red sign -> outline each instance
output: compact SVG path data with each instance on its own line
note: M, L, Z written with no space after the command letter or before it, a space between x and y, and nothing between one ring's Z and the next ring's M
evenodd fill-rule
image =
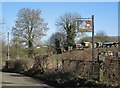
M83 20L81 21L80 22L79 30L80 29L79 31L82 32L91 32L92 30L92 20Z

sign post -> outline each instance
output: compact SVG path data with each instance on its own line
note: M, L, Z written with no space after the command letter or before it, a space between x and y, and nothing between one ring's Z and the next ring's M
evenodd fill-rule
M77 23L77 25L79 32L92 32L92 74L94 78L94 76L95 70L94 72L95 68L95 64L94 57L94 15L92 15L92 18L78 18Z
M94 74L95 70L94 72L95 67L94 58L94 15L92 15L92 68L93 76L94 78Z

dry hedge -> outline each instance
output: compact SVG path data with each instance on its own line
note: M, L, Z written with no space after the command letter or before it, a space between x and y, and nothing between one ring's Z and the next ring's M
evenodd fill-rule
M3 71L12 72L22 73L26 71L30 68L29 65L29 61L27 60L21 59L18 59L14 60L10 60L6 61L6 63L3 69Z

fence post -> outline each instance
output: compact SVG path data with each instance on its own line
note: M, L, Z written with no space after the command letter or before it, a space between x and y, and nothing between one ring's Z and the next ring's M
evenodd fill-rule
M103 63L101 63L100 66L100 76L99 81L102 82L103 80Z
M98 60L100 68L99 69L99 81L102 82L103 80L103 64L105 60L105 58L102 52L102 55L100 52L98 55Z

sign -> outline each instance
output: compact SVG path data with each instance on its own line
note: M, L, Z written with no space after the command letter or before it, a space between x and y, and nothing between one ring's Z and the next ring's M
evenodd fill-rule
M79 20L78 26L79 25L78 27L79 31L80 32L92 32L92 20Z

